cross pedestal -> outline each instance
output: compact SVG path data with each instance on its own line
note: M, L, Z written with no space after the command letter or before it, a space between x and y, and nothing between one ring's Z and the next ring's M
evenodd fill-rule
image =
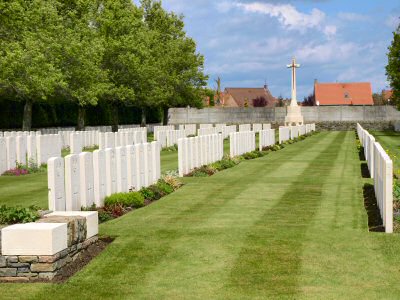
M301 109L298 105L297 103L296 78L296 68L298 68L301 66L298 64L296 64L296 61L294 57L291 64L286 66L292 69L292 96L290 106L287 107L287 114L285 118L285 126L298 125L303 125L304 123L304 119L302 115L301 114Z

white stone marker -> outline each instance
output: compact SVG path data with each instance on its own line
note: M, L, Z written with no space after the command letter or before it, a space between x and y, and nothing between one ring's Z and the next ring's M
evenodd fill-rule
M9 136L11 137L6 137L7 156L7 170L13 169L16 168L16 146L15 137Z
M119 147L115 148L116 157L117 175L117 192L128 192L128 184L127 163L127 151L126 146L122 146L124 147Z
M43 217L64 216L62 217L67 216L65 217L72 216L76 216L85 217L86 221L87 230L87 234L86 238L88 239L98 234L98 212L96 211L53 211L55 212L46 215Z
M80 196L81 194L80 202L80 206L86 208L91 206L95 203L94 200L94 178L93 169L94 171L93 162L93 154L89 152L83 152L79 154L80 168Z
M136 189L139 190L143 187L145 186L144 183L144 158L144 149L143 144L138 144L134 146L135 148L136 168Z
M160 149L161 151L160 143L156 142L152 142L151 145L151 153L152 173L152 182L155 183L159 180L161 176L160 163Z
M107 191L107 196L109 196L115 193L117 193L117 175L116 156L115 149L113 148L109 148L105 150L106 164L106 177L107 185L106 183Z
M27 138L27 152L28 164L37 164L37 152L36 139L36 135L29 135Z
M48 160L48 199L49 209L53 211L66 211L65 185L65 177L64 158L59 158L53 157Z
M27 223L25 224L18 224L9 226L2 229L2 255L53 255L67 248L68 246L67 242L68 236L66 223Z
M127 145L127 173L128 185L128 189L137 190L136 183L137 185L136 174L136 157L135 146L131 145Z
M25 165L27 164L26 157L27 152L26 137L25 135L21 135L16 137L16 158L17 162L23 165Z
M95 150L93 153L94 185L94 200L97 207L104 207L104 200L107 194L107 190L106 183L107 183L105 173L106 175L106 167L105 150Z
M72 154L65 157L65 184L66 206L66 211L81 211L80 202L80 172L79 155Z
M79 154L82 152L83 146L83 137L84 135L80 133L74 133L70 134L70 148L71 154Z
M0 177L6 170L7 172L7 151L6 142L6 138L0 137Z

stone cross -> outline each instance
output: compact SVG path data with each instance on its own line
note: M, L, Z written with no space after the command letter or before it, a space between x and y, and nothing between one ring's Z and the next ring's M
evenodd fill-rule
M291 64L287 65L287 68L291 68L292 70L292 95L291 102L290 106L298 106L297 102L296 87L296 68L300 68L300 64L296 64L296 60L294 56Z

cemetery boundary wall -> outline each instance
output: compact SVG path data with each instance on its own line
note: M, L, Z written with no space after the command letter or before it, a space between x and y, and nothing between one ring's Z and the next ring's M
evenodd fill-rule
M372 127L376 122L379 128L393 127L393 122L400 119L400 113L394 106L314 106L312 107L301 107L301 111L304 118L304 123L317 123L317 129L334 130L344 130L355 129L357 123L364 124L369 122ZM173 108L169 109L168 118L168 124L179 124L224 123L229 124L259 123L271 123L277 125L283 125L286 114L286 107L275 107L271 108L266 107L262 108L205 108L201 109L191 108ZM368 126L365 127L368 129L376 129Z

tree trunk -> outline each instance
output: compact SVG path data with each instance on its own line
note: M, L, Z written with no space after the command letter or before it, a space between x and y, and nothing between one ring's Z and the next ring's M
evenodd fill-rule
M22 130L25 131L30 131L32 127L32 117L33 101L29 100L26 100L24 107L23 118Z
M79 130L77 131L84 130L85 126L85 112L86 112L84 107L79 105L78 108L78 114L77 125L76 129Z
M112 105L112 131L114 132L118 132L119 118L119 113L118 106L116 105Z
M146 127L146 109L143 107L141 111L141 127Z
M170 108L166 107L163 107L163 125L168 125L169 118L168 117L168 109Z

